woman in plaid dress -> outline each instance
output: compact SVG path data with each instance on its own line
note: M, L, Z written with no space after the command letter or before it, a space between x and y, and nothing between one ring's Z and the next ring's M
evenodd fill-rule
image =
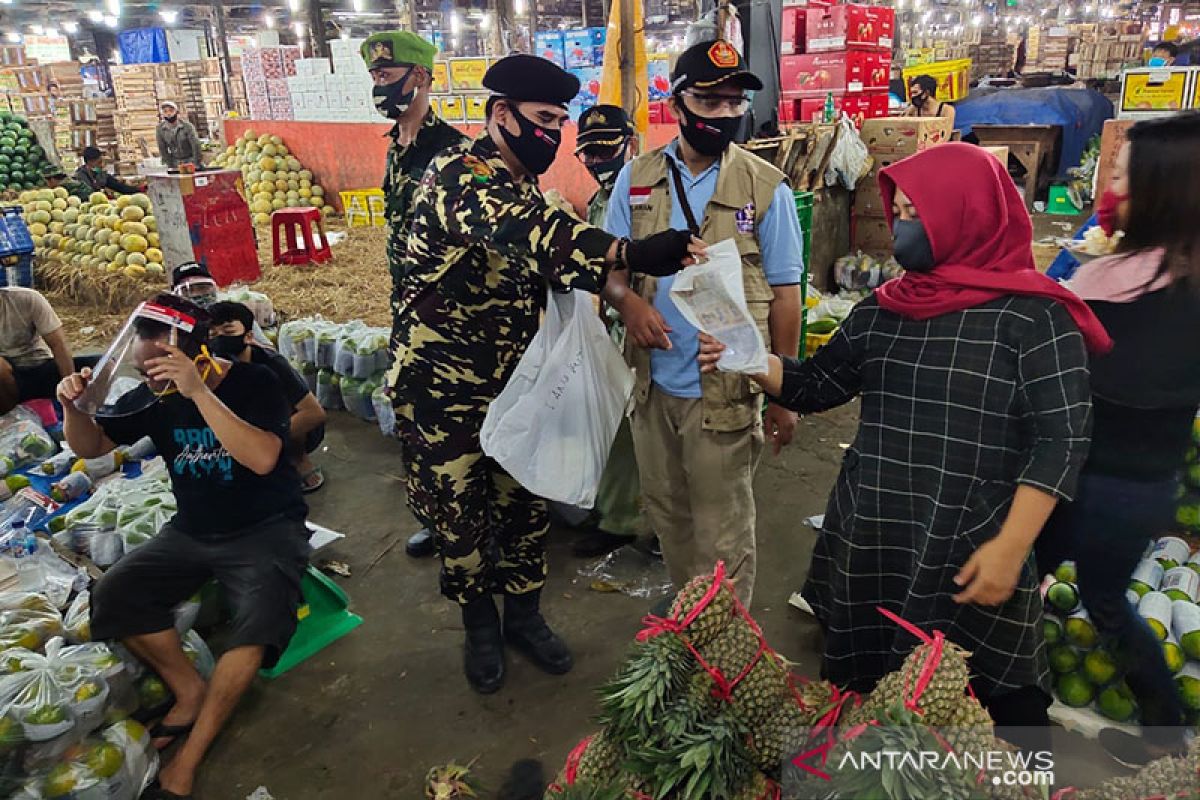
M866 692L887 672L898 668L918 641L877 612L879 605L928 631L938 630L970 652L973 688L998 724L1047 725L1050 681L1041 627L1042 603L1030 548L1057 501L1071 496L1087 450L1090 419L1087 348L1103 350L1112 345L1087 306L1033 269L1031 222L1016 188L1000 163L980 148L952 142L918 154L881 171L880 186L895 218L896 256L907 272L857 305L828 345L804 362L771 357L769 374L754 378L781 404L802 414L823 411L862 397L860 427L833 489L803 593L825 628L824 677L841 686ZM701 364L711 370L724 347L710 338L702 343Z

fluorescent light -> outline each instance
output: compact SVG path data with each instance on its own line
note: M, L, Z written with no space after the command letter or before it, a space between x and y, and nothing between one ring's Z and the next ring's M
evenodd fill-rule
M32 24L28 26L31 33L39 36L44 35L45 31L44 27L39 24Z
M109 14L120 17L121 12L121 0L106 0L105 5Z
M114 49L110 56L110 61L118 65L122 63L121 55L118 49Z
M117 17L110 15L106 15L104 18L104 24L110 28L116 29L119 25L119 21Z
M351 0L351 6L355 12L363 12L363 0Z
M457 37L461 29L461 20L457 10L451 10L449 17L449 21L450 31L453 36Z
M972 26L978 27L982 25L983 20L983 16L980 12L974 15L972 22Z
M273 29L275 25L275 19L273 15L269 12L265 12L263 16L263 21L265 26L269 29Z
M525 0L515 0L514 5L514 11L515 15L519 16L523 16L526 12L526 4Z
M295 21L292 26L294 32L297 37L303 37L305 29L304 23L299 21Z
M21 38L21 34L15 31L9 31L5 33L5 38L10 42L20 42L22 37Z
M459 46L459 39L456 35L451 38L451 46L453 50L457 50Z
M479 28L483 31L487 31L491 28L492 19L490 13L485 12L480 19Z
M45 29L45 36L55 38L59 37L59 32L57 28L50 27Z
M176 23L178 19L179 13L177 10L171 10L163 9L158 13L166 25L172 25Z
M290 12L295 13L299 11L300 4L300 0L288 0L288 7Z
M77 32L79 28L78 23L72 21L68 21L63 23L63 27L64 31L68 34L73 34Z
M87 11L87 17L92 23L99 24L104 20L104 16L102 11L95 9Z

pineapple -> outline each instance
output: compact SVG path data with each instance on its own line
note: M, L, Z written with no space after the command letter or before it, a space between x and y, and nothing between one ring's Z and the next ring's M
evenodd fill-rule
M982 753L996 748L993 722L988 713L976 699L963 695L953 709L948 719L939 725L939 732L958 753Z
M590 783L607 784L616 778L620 764L623 758L623 748L603 732L593 736L579 761L577 775L578 780Z
M787 704L781 707L759 727L751 731L750 748L757 766L766 773L778 776L784 760L797 754L801 750L808 739L813 716L797 705Z
M684 690L693 659L683 643L677 636L663 634L633 646L631 653L619 672L600 690L601 722L611 727L617 738L631 738L646 735L655 728L656 722L674 698Z
M968 652L949 641L945 641L939 663L917 703L925 725L940 726L950 724L960 704L965 697L969 679ZM860 707L843 716L842 726L850 726L877 718L899 703L913 695L932 644L921 644L907 656L900 669L884 676Z
M770 797L771 783L767 776L762 773L755 773L749 783L740 791L735 794L730 800L765 800Z
M791 698L787 673L774 654L765 651L759 655L761 644L758 636L750 626L739 621L725 628L724 632L708 646L700 649L700 655L707 664L718 671L729 682L737 681L729 698L735 716L753 730ZM754 663L746 674L742 674L750 663Z
M1075 797L1079 800L1138 800L1150 797L1169 797L1195 791L1200 782L1200 746L1196 743L1199 739L1193 742L1187 756L1168 756L1153 761L1131 776L1123 776L1109 781L1098 787L1081 791Z
M834 698L837 691L836 687L828 681L808 681L801 686L800 693L801 701L806 709L814 715L814 719L818 718L828 712L834 704Z
M704 647L717 638L732 620L735 606L733 590L726 581L709 603L690 624L684 633L696 648ZM670 611L671 618L681 622L701 600L712 586L713 577L701 575L694 578L678 593Z

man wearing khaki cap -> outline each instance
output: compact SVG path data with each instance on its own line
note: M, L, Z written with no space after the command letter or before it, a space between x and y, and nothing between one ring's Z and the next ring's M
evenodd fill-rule
M180 119L178 106L174 101L168 100L161 103L161 115L162 119L157 128L156 137L161 159L168 169L176 169L182 164L190 164L196 167L202 166L201 144L196 129L190 122Z
M432 158L444 149L468 141L466 136L433 114L429 100L436 47L413 33L406 31L389 31L372 35L362 45L361 54L374 81L373 98L378 112L395 123L388 135L391 137L383 186L386 213L389 221L388 262L392 283L391 306L393 317L393 342L394 347L400 286L404 273L403 265L412 218L413 200L420 180ZM410 556L421 557L434 555L434 539L426 526L410 537L406 550Z

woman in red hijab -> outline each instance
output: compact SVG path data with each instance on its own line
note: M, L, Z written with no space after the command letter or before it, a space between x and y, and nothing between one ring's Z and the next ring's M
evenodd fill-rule
M1058 500L1071 497L1087 449L1090 418L1087 348L1107 349L1108 337L1084 303L1034 270L1031 223L1018 192L1000 162L978 147L950 142L885 168L879 177L895 239L895 256L906 272L857 305L829 343L806 362L771 357L769 373L755 378L779 404L803 414L824 411L861 396L860 426L831 494L803 593L825 629L824 678L859 691L869 690L884 673L896 669L918 641L876 611L879 605L927 631L938 630L969 651L973 688L998 725L1029 726L1009 736L1030 749L1048 749L1049 671L1042 634L1042 605L1031 547ZM711 370L724 347L710 337L702 342L701 366Z

